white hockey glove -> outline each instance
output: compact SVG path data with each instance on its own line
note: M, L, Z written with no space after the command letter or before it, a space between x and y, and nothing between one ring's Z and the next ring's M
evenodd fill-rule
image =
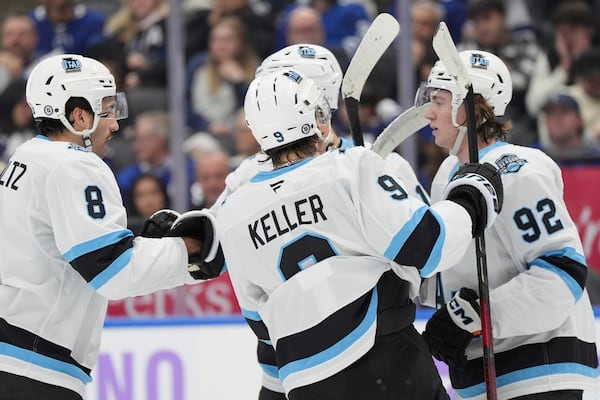
M437 359L453 367L465 366L466 360L465 351L473 337L481 334L481 323L478 299L478 295L474 290L463 287L445 306L436 311L428 321L425 330L422 335L428 344L432 355Z
M472 231L473 236L483 233L484 229L490 227L501 210L503 202L503 187L500 175L495 167L489 163L480 164L476 163L467 163L460 167L447 186L443 194L443 198L457 203L464 207L470 215L473 224Z
M214 217L208 209L188 211L184 213L174 221L169 232L164 236L175 237L190 237L198 240L202 243L200 251L189 255L188 264L188 271L194 279L209 279L219 276L224 267L224 259L221 247L216 234L215 221Z
M162 209L153 214L145 220L140 231L140 236L151 238L162 238L170 229L175 220L181 215L177 212L169 209Z

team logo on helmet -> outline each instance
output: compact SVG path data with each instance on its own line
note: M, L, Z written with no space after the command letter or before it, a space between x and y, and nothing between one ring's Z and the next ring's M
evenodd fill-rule
M309 58L313 59L316 58L316 52L315 48L302 46L298 48L298 54L303 58Z
M66 73L77 72L81 72L82 65L80 60L78 60L71 58L64 58L62 62L62 66Z
M285 72L283 75L288 77L291 80L299 84L302 80L303 79L301 75L298 73L294 71L287 71L289 72Z
M487 69L489 66L489 61L486 57L481 54L475 53L473 53L470 57L470 63L472 68Z
M44 106L44 113L49 116L53 114L53 107L49 105L45 105L47 106Z
M521 167L527 163L527 160L521 159L515 154L505 154L496 160L495 163L498 169L499 174L515 173L519 171Z

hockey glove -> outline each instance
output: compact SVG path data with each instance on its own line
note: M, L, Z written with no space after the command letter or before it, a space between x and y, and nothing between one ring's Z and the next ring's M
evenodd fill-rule
M499 212L501 211L503 202L503 187L500 175L495 167L489 163L480 164L474 163L467 163L460 167L453 177L444 191L443 198L458 203L467 210L471 217L472 223L472 233L474 237L483 233L484 229L491 226Z
M156 212L144 221L140 232L140 236L151 238L162 238L170 229L175 220L181 215L175 211L167 209L163 209Z
M471 288L463 288L443 307L436 311L426 324L426 328L422 335L428 344L431 352L434 357L452 367L460 367L465 365L467 361L465 351L474 336L480 335L481 329L481 323L479 312L478 295Z
M185 212L174 222L170 230L165 236L176 237L190 237L198 240L202 243L200 251L189 255L188 262L188 271L194 279L209 279L219 276L223 269L224 265L224 259L221 247L216 236L214 216L208 210L204 209Z

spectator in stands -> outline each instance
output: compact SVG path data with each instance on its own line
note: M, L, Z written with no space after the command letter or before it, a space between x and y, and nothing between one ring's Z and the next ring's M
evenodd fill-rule
M221 150L215 150L204 154L195 160L195 168L196 180L194 184L201 190L196 191L201 194L201 198L194 199L193 208L197 209L210 208L215 202L219 196L225 189L225 180L231 169L229 154Z
M253 78L259 60L252 48L247 42L247 37L252 33L247 33L241 19L234 16L228 16L221 19L211 30L210 37L209 52L199 54L190 60L188 67L189 104L188 123L191 128L196 131L207 131L223 142L230 141L237 111L242 107L244 96L249 84Z
M469 9L469 17L473 23L472 36L468 38L459 45L459 50L466 49L478 49L487 51L497 55L510 68L513 85L513 96L507 112L513 122L513 134L508 138L512 143L528 145L537 141L535 134L535 119L525 111L525 96L531 79L536 71L534 69L535 61L542 53L533 29L527 29L511 30L507 24L507 16L504 1L500 0L481 0L473 3Z
M33 65L39 56L36 51L38 40L37 32L32 19L26 13L14 13L5 17L2 23L1 31L2 37L0 47L0 58L4 54L9 53L20 59L20 72L18 77L26 80ZM18 75L15 70L14 75Z
M123 199L130 198L134 181L143 174L150 174L159 178L168 189L171 178L171 155L169 144L170 121L168 112L158 110L156 111L149 111L138 116L133 127L133 138L132 149L135 154L136 162L118 172L117 180ZM192 160L188 160L186 167L189 186L193 182L194 176Z
M442 8L442 16L448 27L451 35L455 43L458 43L462 41L462 34L467 17L467 3L471 3L469 1L461 0L448 0L440 1L436 0L424 2L417 0L411 2L411 19L415 22L415 16L412 11L414 5L418 3L430 3L438 5ZM380 1L386 4L384 7L379 7L383 10L397 17L398 15L397 6L398 2L394 0ZM428 23L422 28L429 29L427 27ZM413 25L413 29L415 29L414 24Z
M196 160L206 153L215 151L220 150L223 148L218 140L212 135L206 132L199 131L193 134L184 140L182 145L184 153L193 160Z
M533 116L541 109L550 93L558 87L572 84L570 77L574 60L585 51L592 46L594 37L596 33L596 20L591 8L588 3L582 0L563 1L556 9L552 18L554 25L554 41L552 47L539 55L534 66L535 73L532 77L525 99L527 111Z
M565 92L558 92L551 95L544 105L541 115L542 126L540 130L544 132L548 136L543 141L543 150L558 162L565 161L574 161L600 155L599 147L584 136L585 129L578 102L573 96Z
M76 0L41 0L42 4L31 10L29 14L34 21L39 40L38 39L37 51L40 56L50 53L67 53L84 54L89 46L103 39L103 30L106 19L104 14L90 9Z
M362 36L370 24L370 18L363 5L355 2L346 2L342 5L336 0L312 0L307 3L298 1L285 8L280 14L280 19L276 26L276 30L275 51L294 43L286 42L287 33L290 23L288 20L292 11L298 7L302 7L306 5L315 9L321 16L325 34L323 43L312 43L325 46L329 49L336 48L343 48L348 56L346 57L351 57L359 43Z
M193 54L208 50L208 41L210 30L225 16L236 16L242 20L249 33L247 40L259 57L263 59L271 53L274 39L274 22L276 18L276 7L263 6L260 2L245 0L212 0L212 7L200 7L187 18L185 27L186 37L186 55L189 59ZM278 0L278 6L286 2Z
M34 123L31 111L26 101L25 94L25 81L17 79L11 82L0 95L0 161L7 161L19 145L34 136Z
M167 82L166 73L166 43L167 39L166 26L167 17L169 12L169 5L167 0L126 0L120 9L108 19L105 29L106 35L118 41L122 45L125 56L127 71L125 82L126 88L134 88L140 86L153 86L166 87Z
M314 7L304 6L299 6L292 9L287 16L285 30L285 41L283 47L296 44L317 44L325 47L333 53L340 64L342 70L345 70L349 62L349 56L343 48L338 46L328 46L326 43L326 31L321 13L317 11Z
M130 197L127 202L128 216L128 228L136 235L140 233L144 221L157 211L170 208L170 202L166 187L158 177L150 174L142 174L134 180Z
M573 94L574 98L578 101L580 107L584 125L586 129L586 138L592 139L596 144L600 143L600 47L591 47L574 60L572 69L572 73L574 81Z
M244 111L240 110L236 119L236 124L234 134L234 153L232 157L230 157L230 161L232 168L236 168L245 159L252 156L261 151L259 143L256 140L247 124Z

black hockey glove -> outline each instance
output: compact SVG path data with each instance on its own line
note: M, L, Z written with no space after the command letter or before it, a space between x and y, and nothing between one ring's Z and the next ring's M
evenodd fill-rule
M462 288L444 307L436 311L428 321L422 335L428 344L431 352L434 357L452 367L460 367L465 365L467 361L465 351L474 336L480 335L481 329L481 322L479 314L478 294L470 288Z
M464 207L470 215L473 223L472 230L473 237L483 233L484 229L492 225L499 212L501 211L503 202L503 187L500 175L495 167L489 163L480 164L474 163L467 163L460 167L454 175L445 190L443 197L448 200L454 201Z
M185 212L174 222L170 230L165 236L174 237L190 237L199 240L202 245L200 251L189 255L188 262L188 271L193 278L202 280L213 278L219 276L223 269L224 265L224 259L221 247L216 236L215 225L215 220L209 210L204 209Z
M144 221L140 232L140 236L151 238L161 238L168 232L175 220L181 215L175 211L167 209L163 209L156 212Z

